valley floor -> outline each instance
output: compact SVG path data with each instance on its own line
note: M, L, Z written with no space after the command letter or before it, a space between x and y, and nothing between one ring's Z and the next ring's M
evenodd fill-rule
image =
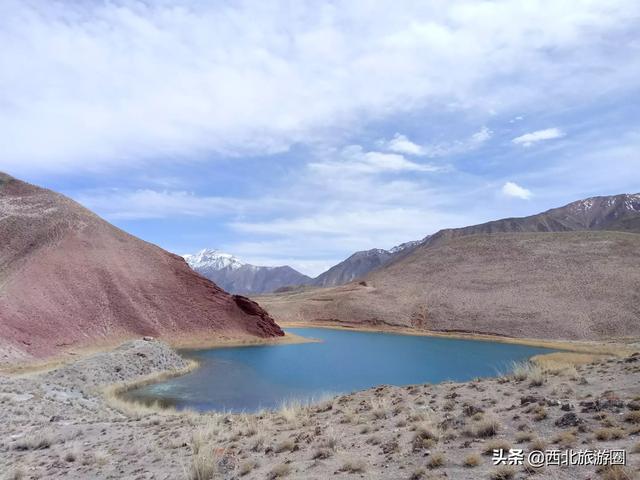
M190 365L162 342L136 340L46 372L17 375L0 374L0 473L8 479L30 478L111 479L252 479L279 478L314 479L339 478L403 479L440 478L465 479L489 478L618 479L637 478L640 467L640 354L603 359L593 363L544 371L537 367L523 367L508 377L453 383L399 387L385 386L333 398L311 406L288 405L277 411L252 415L180 413L156 410L121 402L115 396L103 394L106 386L122 382L131 382L157 375L176 373L188 369ZM627 467L600 469L593 466L547 466L536 470L523 465L494 467L491 455L493 449L522 449L525 455L533 449L626 449Z

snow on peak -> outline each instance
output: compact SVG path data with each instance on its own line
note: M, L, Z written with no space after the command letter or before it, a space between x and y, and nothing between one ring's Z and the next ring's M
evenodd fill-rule
M640 211L640 194L626 194L625 197L624 203L626 210Z
M215 270L221 270L225 268L237 269L245 265L238 258L230 254L214 249L204 249L194 254L182 255L192 269L205 268L211 268Z
M409 241L393 247L388 251L393 254L394 254L404 250L415 246L423 242L425 240L418 240L414 241Z

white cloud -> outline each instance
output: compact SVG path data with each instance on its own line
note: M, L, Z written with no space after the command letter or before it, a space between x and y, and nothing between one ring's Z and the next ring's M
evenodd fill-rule
M527 147L539 142L549 140L560 138L565 136L565 133L561 130L557 128L550 128L536 131L529 133L524 134L513 139L512 142L515 144L521 145Z
M526 111L526 107L590 99L594 91L623 92L635 87L640 71L640 63L627 61L634 56L632 42L617 41L633 31L640 6L635 0L558 2L553 0L485 2L462 0L447 2L445 6L409 0L398 10L390 2L326 4L319 8L316 2L268 3L252 0L240 3L187 1L35 2L5 0L0 3L0 130L3 149L0 167L14 172L104 169L175 159L210 158L209 153L236 155L284 151L294 144L335 138L335 131L354 130L368 121L432 106L471 113L477 118L492 110L498 113Z
M371 174L407 172L434 172L442 169L441 168L427 163L419 163L408 160L402 155L397 153L388 153L373 151L365 152L361 146L357 145L352 145L343 149L330 160L325 160L310 163L309 166L312 170L323 175L348 174Z
M487 141L492 137L493 133L490 129L485 126L480 130L472 135L469 142L473 146L481 145L481 144Z
M526 188L522 187L514 182L508 181L503 186L501 190L503 194L507 196L512 197L523 199L530 199L532 196L532 192Z
M480 147L493 136L493 133L488 127L484 126L479 130L468 137L469 138L455 140L450 142L439 143L420 145L410 140L404 135L396 133L392 139L388 141L383 140L377 141L378 145L384 149L394 152L418 156L426 156L431 158L444 157L466 153L474 150Z
M387 149L391 151L403 154L414 155L423 155L424 151L423 147L415 143L408 139L408 137L397 132L392 139L387 143Z

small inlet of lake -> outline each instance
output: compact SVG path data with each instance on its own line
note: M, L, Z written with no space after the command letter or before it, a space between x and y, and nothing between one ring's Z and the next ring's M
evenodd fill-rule
M155 401L181 409L251 412L264 408L277 408L287 402L297 400L306 402L341 393L346 393L382 385L404 385L448 381L466 381L478 377L494 376L509 371L513 362L524 361L535 355L553 351L549 349L504 343L317 328L291 328L286 331L302 336L319 339L320 343L310 343L211 349L181 353L200 362L200 367L191 373L133 390L125 394L126 398L147 403Z

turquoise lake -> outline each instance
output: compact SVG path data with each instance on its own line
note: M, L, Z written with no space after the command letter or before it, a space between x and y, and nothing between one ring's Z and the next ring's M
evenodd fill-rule
M464 381L479 377L495 376L510 369L513 362L525 360L536 354L552 352L548 349L503 343L316 328L291 328L286 331L302 336L320 339L320 343L223 348L183 352L185 356L199 360L202 366L191 373L129 392L126 397L147 402L155 401L181 409L239 411L251 412L264 408L276 408L293 399L308 401L321 398L326 395L351 392L379 385L401 385L442 382L447 380Z

